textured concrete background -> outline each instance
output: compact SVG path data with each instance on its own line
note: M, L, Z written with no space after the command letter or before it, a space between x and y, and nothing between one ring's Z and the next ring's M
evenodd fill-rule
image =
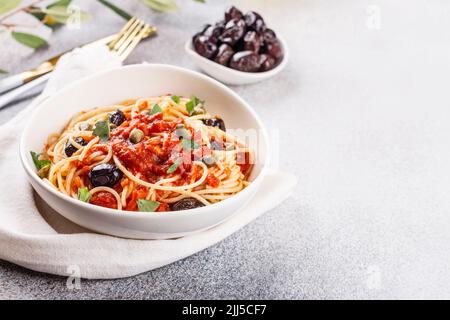
M448 192L450 181L449 123L450 41L450 3L445 0L390 1L386 0L347 0L247 1L236 2L245 9L254 8L262 13L273 27L287 39L291 53L291 60L286 70L276 77L259 84L233 88L257 110L269 128L280 132L280 167L295 173L300 181L294 197L219 244L174 264L130 278L110 281L82 281L80 290L67 290L66 279L28 271L6 262L0 262L0 298L152 298L156 299L191 298L299 298L450 298L450 199ZM229 2L210 0L204 5L185 0L179 12L161 15L152 12L135 1L117 1L131 12L159 26L159 36L140 45L127 62L134 63L145 61L167 63L194 68L183 51L183 44L203 23L216 20ZM79 1L80 6L88 8L95 18L80 30L59 29L50 37L51 47L25 57L1 50L0 69L6 65L12 73L31 67L56 53L115 31L123 24L122 20L92 1ZM27 100L0 111L0 122L5 122L27 104Z

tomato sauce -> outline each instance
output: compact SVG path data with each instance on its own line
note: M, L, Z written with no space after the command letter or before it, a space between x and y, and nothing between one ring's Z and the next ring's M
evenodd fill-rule
M111 193L104 191L100 191L96 193L95 193L90 200L90 203L96 205L109 208L116 209L117 209L117 201L115 197Z
M197 147L187 151L181 140L176 134L177 125L183 125L183 120L179 119L172 121L168 121L164 120L161 112L151 116L143 114L136 115L133 119L126 121L112 131L110 142L114 154L124 165L129 170L135 175L140 173L141 179L154 183L169 175L167 172L174 163L178 163L178 167L172 173L182 175L182 184L188 183L192 175L192 160L199 160L205 155L211 154L211 150L201 145L201 136L199 132L193 132L192 129L188 129L192 137L192 145ZM128 140L130 133L134 128L140 129L144 134L143 140L137 143L132 143Z

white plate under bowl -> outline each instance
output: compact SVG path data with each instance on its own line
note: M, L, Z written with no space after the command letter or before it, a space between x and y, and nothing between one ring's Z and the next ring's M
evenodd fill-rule
M253 109L241 98L230 89L216 81L199 73L168 65L148 64L127 66L99 73L76 82L63 89L40 104L30 117L21 137L20 148L21 160L30 182L39 195L54 209L68 219L84 227L98 232L127 238L146 239L165 239L183 236L209 228L224 221L249 202L260 186L262 180L266 174L269 156L266 130ZM57 191L38 177L30 155L30 150L41 151L50 133L60 132L68 121L78 112L96 107L114 104L127 99L163 95L168 93L189 97L192 93L205 100L208 111L213 114L222 115L228 129L256 130L258 134L258 144L255 148L256 160L250 179L252 183L242 191L229 199L212 205L190 210L162 213L121 211L93 205L79 201Z
M282 37L277 34L277 37L281 44L284 51L284 55L281 61L274 69L263 72L243 72L222 65L206 58L198 54L194 49L192 43L192 39L188 40L185 45L185 50L194 63L207 74L226 84L233 85L240 85L256 83L274 76L284 69L289 59L289 52L286 43Z

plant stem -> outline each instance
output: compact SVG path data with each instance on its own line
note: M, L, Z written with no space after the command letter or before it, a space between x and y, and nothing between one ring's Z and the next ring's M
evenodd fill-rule
M34 0L33 2L26 6L20 6L14 10L13 10L5 15L0 19L0 22L2 22L6 20L8 18L19 12L24 10L28 8L36 5L45 0Z

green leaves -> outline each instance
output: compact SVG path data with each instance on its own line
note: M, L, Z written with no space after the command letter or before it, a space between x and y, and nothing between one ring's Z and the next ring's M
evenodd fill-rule
M163 12L172 11L177 9L177 5L175 1L173 0L141 0L144 4L155 10L159 12Z
M31 156L34 163L38 171L37 173L40 178L44 178L48 176L48 173L50 169L51 164L50 160L39 160L39 158L41 154L39 154L33 151L30 151Z
M6 74L9 72L2 69L0 69L0 74Z
M105 6L113 11L121 17L128 21L129 20L133 17L128 13L122 9L118 7L110 2L106 0L96 0Z
M33 49L36 49L43 46L47 44L46 40L43 39L38 36L32 34L21 32L16 32L14 31L11 33L13 38L18 42L24 45Z
M39 170L45 167L50 165L51 164L50 160L39 160L39 158L41 154L39 154L33 151L30 151L31 156L33 161L35 165L37 170Z
M180 162L176 161L168 168L167 173L167 174L171 174L171 173L175 172L179 165L179 163Z
M72 0L60 0L58 1L57 1L53 3L48 5L47 8L48 9L50 9L54 7L68 7L71 3Z
M83 11L75 12L68 7L66 6L59 5L55 5L45 9L42 9L42 13L46 14L47 17L43 19L51 22L50 24L55 23L66 24L73 15L77 15L77 18L81 19L80 20L80 21L84 21L90 18L89 14Z
M138 199L137 201L138 209L139 211L144 212L153 212L159 207L160 203L156 201L152 201L143 199Z
M180 100L180 97L176 95L172 95L171 98L175 103L179 104Z
M21 0L1 0L0 3L0 15L8 12L16 8L21 2Z
M78 200L89 203L88 202L90 201L91 197L92 196L87 187L83 187L85 188L78 188L78 192L77 197L78 195Z
M156 103L152 106L151 115L153 115L157 113L163 112L162 108Z
M95 125L93 132L93 134L99 137L102 142L104 142L108 141L110 134L110 128L109 121L98 121Z
M199 108L203 108L204 101L200 100L199 98L194 95L192 95L190 99L186 104L186 109L187 113L191 116L195 114Z

